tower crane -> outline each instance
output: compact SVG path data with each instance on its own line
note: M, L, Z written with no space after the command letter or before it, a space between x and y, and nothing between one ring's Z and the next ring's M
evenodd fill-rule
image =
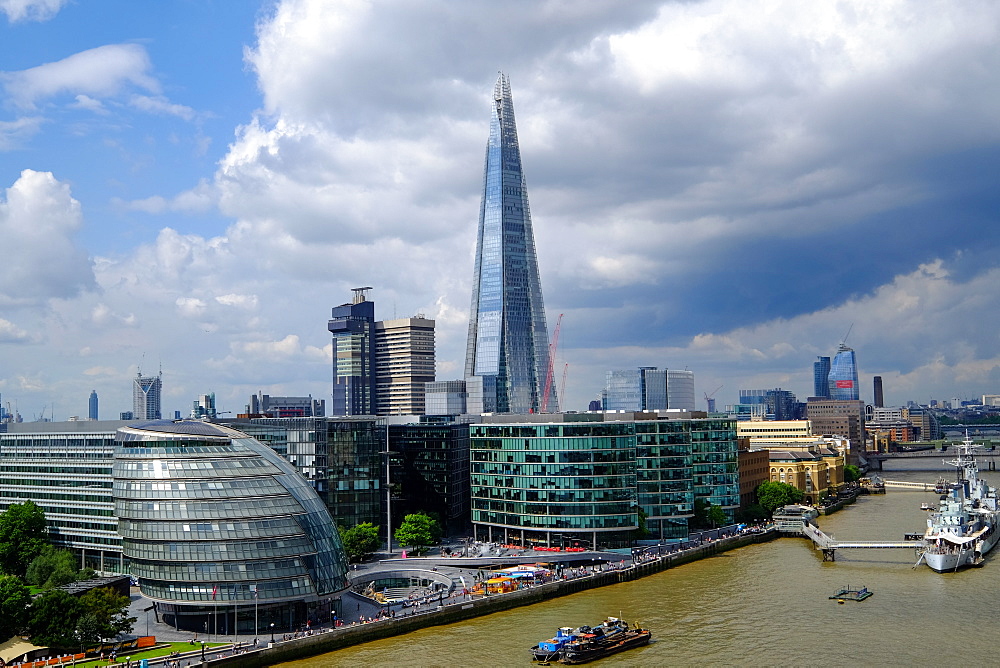
M559 389L557 396L560 401L565 401L565 392L567 376L568 371L569 363L565 363ZM566 410L564 405L561 409Z
M550 395L553 388L554 360L558 346L558 342L563 314L560 314L557 320L557 324L554 331L552 341L549 345L549 351L548 362L542 399L540 408L540 412L545 413L548 411L548 407Z
M711 413L715 411L715 402L714 395L725 386L721 385L710 394L704 393L704 397L707 405L707 412Z

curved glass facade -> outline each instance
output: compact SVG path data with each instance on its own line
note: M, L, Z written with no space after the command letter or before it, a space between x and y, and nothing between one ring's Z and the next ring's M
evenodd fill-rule
M291 625L319 602L348 588L346 557L333 520L310 484L270 448L243 433L220 425L194 421L160 421L118 429L113 470L113 491L124 552L144 594L154 600L168 618L181 627L204 631L214 615L218 633L218 611L225 609L224 623L229 630L241 604L249 611L267 610L270 616ZM239 617L239 628L250 631L260 615Z
M832 360L828 378L829 398L836 400L859 400L859 393L858 374L855 353L853 349L841 344L836 355Z

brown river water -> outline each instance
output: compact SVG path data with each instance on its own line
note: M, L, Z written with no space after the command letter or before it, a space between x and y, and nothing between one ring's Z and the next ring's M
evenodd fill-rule
M452 625L439 626L282 665L291 668L326 666L530 666L529 647L552 635L558 627L597 623L610 614L649 627L654 635L651 645L587 664L605 666L921 666L1000 665L995 608L1000 591L1000 547L988 556L985 567L940 575L923 566L912 568L918 556L910 549L857 549L840 551L835 563L826 562L805 538L781 538L765 544L745 547L632 582L601 588ZM902 540L904 532L922 532L925 520L920 504L937 500L933 493L891 490L886 495L861 497L856 504L817 522L825 532L841 540ZM896 463L911 470L884 471L887 480L932 482L945 472L940 463ZM846 585L869 587L875 595L865 601L839 604L827 597ZM1000 485L1000 473L983 473L994 486Z

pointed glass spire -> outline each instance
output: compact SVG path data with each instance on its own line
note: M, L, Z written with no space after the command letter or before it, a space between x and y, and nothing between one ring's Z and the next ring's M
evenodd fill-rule
M471 411L525 414L540 411L549 361L548 338L526 188L518 142L509 79L501 73L495 85L490 131L485 160L483 194L481 202L465 375L476 386L469 388ZM558 412L558 405L553 382L547 408L548 412ZM476 403L481 392L482 406Z

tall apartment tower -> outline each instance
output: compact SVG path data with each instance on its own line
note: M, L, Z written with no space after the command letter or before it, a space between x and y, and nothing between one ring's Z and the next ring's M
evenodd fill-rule
M884 407L883 385L881 376L873 376L874 407L880 408Z
M858 381L858 374L855 354L854 350L841 343L835 356L832 361L829 376L829 391L828 398L836 400L847 400L854 401L859 400L860 396Z
M88 420L95 421L99 420L99 402L96 390L92 390L89 400Z
M375 359L376 415L422 415L425 411L425 383L435 382L435 321L418 314L417 316L376 322L374 331Z
M813 396L819 398L830 398L829 387L829 375L831 367L831 357L819 356L813 365L814 369L814 391Z
M331 416L359 415L373 415L375 410L374 339L374 303L366 299L366 293L371 287L353 288L354 295L352 303L334 307L327 328L332 333L333 353L333 387Z
M162 371L156 376L143 376L140 369L133 383L133 404L132 419L141 420L157 420L162 418L161 407L162 381Z
M509 78L501 74L495 84L491 122L484 169L484 186L480 210L465 372L469 393L469 411L524 414L541 411L549 363L549 344L526 187L519 148ZM558 412L558 401L553 383L549 383L548 412Z

